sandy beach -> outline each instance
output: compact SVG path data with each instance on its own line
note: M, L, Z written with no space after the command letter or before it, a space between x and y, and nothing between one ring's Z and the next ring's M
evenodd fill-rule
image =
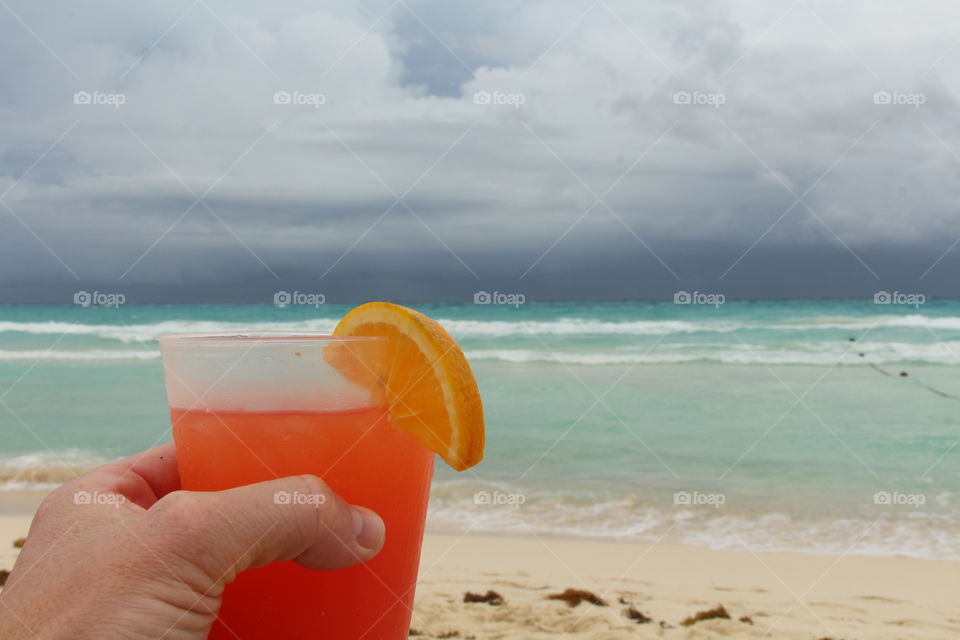
M956 608L960 563L895 558L717 551L699 547L599 542L566 539L428 536L425 545L413 628L432 638L453 632L479 638L544 638L561 634L577 638L605 639L646 637L687 638L769 637L797 639L842 638L898 639L956 637L960 632L960 618ZM569 588L590 590L608 603L607 608L584 603L572 608L545 597ZM464 591L484 593L491 588L504 597L503 606L462 603ZM691 615L723 605L732 619L713 619L686 626L680 623ZM631 606L652 620L640 625L623 614Z
M41 491L7 491L0 494L0 570L11 570L19 552L14 546L13 542L27 535L33 514L47 492Z
M557 636L602 640L634 638L778 638L803 640L868 638L874 640L960 637L960 615L956 608L960 578L960 563L892 557L840 556L712 550L700 547L666 544L653 545L540 537L507 537L427 534L411 633L423 638L531 639ZM12 542L27 533L33 510L44 494L37 492L7 492L0 501L0 541L0 569L11 569L18 553ZM584 601L574 607L547 597L569 589L589 591L608 605L600 606ZM730 617L682 625L684 619L722 605ZM503 598L502 604L464 603L466 592L484 595L493 590ZM631 608L650 620L642 623L626 616Z

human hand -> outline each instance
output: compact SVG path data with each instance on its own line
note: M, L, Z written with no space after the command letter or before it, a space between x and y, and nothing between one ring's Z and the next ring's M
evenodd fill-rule
M98 638L193 640L206 639L219 607L224 587L244 570L290 559L309 569L332 570L372 559L383 546L385 531L382 520L373 511L347 504L316 476L295 476L218 492L180 491L173 443L168 443L126 459L103 466L54 490L42 503L32 523L27 540L0 596L0 636L6 640L67 638L74 640ZM310 504L275 504L274 495L278 490L322 495Z

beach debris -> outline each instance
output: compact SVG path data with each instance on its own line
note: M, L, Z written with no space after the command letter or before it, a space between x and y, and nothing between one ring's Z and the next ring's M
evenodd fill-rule
M408 636L422 636L423 634L422 632L416 629L412 628L410 628L408 632Z
M464 594L463 601L465 603L486 603L492 606L499 606L505 604L504 598L497 592L489 589L485 594L474 593L469 591Z
M654 620L652 618L647 616L632 606L624 610L624 614L627 618L635 621L639 624L646 624L651 622Z
M658 625L663 629L672 629L676 628L674 626L669 624L665 621L661 620Z
M723 605L719 605L712 609L711 609L698 612L692 616L688 617L680 623L683 626L690 626L698 622L713 619L730 619L731 617Z
M456 630L452 630L450 631L444 632L437 635L436 637L440 639L455 638L460 637L460 632Z
M26 539L24 536L13 541L13 547L18 549L23 547L25 543Z
M622 596L618 598L619 603L622 605L627 605L630 603Z
M586 590L569 588L561 593L548 595L545 597L549 599L565 601L569 607L577 607L581 602L585 601L596 606L608 606L607 602L602 599L598 596L591 592Z
M752 619L748 616L741 616L738 620L740 622L752 625L754 624Z
M0 570L0 586L3 586L6 582L10 574L10 570Z

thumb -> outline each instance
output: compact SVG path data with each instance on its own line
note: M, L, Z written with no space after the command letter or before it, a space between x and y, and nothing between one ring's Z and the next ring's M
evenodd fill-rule
M174 556L187 561L217 583L228 584L242 571L277 561L293 560L309 569L330 570L349 566L371 559L381 550L385 536L384 522L372 510L347 504L319 477L304 474L217 492L176 491L166 495L148 511L148 530L171 544Z

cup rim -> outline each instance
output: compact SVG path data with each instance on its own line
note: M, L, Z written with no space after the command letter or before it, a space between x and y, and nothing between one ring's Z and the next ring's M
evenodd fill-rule
M293 343L301 343L369 342L386 341L386 336L336 336L329 332L322 332L300 331L295 332L273 331L222 331L220 332L206 332L167 334L159 335L156 340L163 346L185 345L196 346L229 346L241 344L251 346L262 344Z

